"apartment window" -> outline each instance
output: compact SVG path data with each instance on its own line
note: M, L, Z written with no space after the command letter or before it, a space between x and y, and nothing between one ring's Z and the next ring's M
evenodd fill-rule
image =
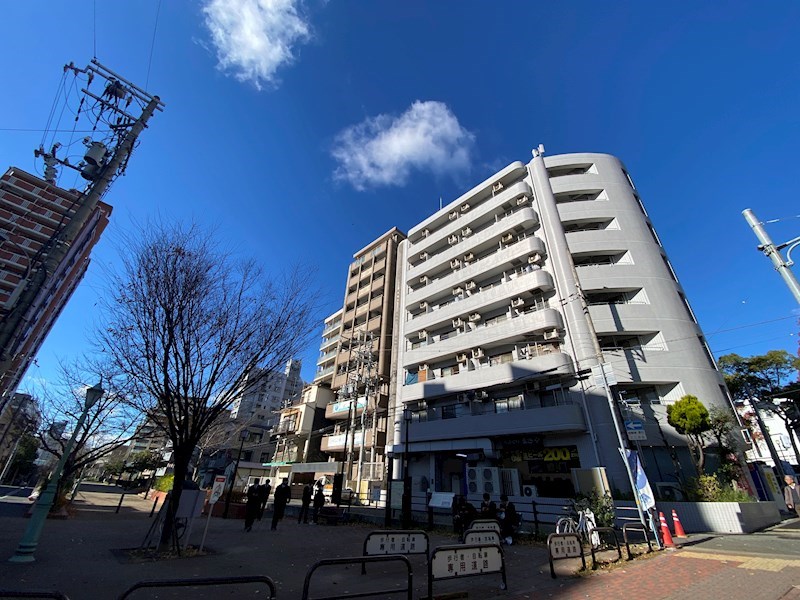
M550 178L574 175L580 175L590 173L597 173L596 167L591 163L583 163L581 164L577 164L549 167L547 171Z
M650 222L648 220L647 225L649 230L655 242L660 246L662 246L662 245L658 236L655 230Z
M555 194L555 199L558 204L565 203L587 201L609 200L608 199L607 195L603 189L593 189L589 190L582 190L567 192L563 192Z
M666 256L662 255L662 258L673 280L676 282L678 281L677 277L669 261Z
M625 176L631 187L631 188L635 190L636 188L630 175L625 169L622 169L622 171Z
M598 266L611 265L627 265L634 264L630 253L626 251L619 252L597 253L573 255L573 261L576 267Z
M615 218L603 218L592 220L584 219L575 221L565 222L563 225L564 232L569 233L600 230L619 230L620 228Z
M639 205L639 206L641 210L645 216L649 216L645 208L641 199L638 194L634 194L634 197Z

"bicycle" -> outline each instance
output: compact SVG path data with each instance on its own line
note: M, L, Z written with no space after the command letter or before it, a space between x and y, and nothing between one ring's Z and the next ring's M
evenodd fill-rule
M600 536L594 529L596 525L595 517L593 512L585 502L578 503L573 500L570 507L562 507L566 510L570 511L570 515L559 519L556 524L556 533L575 533L580 535L584 542L589 543L595 548L600 547ZM573 518L577 516L577 521Z

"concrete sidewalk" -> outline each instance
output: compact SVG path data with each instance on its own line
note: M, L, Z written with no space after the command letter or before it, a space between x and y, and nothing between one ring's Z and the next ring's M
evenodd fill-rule
M0 517L0 587L18 589L58 589L74 600L115 598L126 588L139 580L244 575L269 575L277 585L279 599L299 599L308 568L319 559L361 555L365 535L378 527L360 525L320 526L300 524L290 515L271 533L267 517L246 534L241 521L212 518L206 544L214 553L197 558L135 563L122 559L116 550L140 546L152 521L148 516L153 502L126 495L119 515L114 513L120 495L80 492L75 518L46 522L34 563L20 566L3 560L12 555L28 521L18 517ZM435 583L434 594L465 591L474 599L558 598L567 600L617 598L632 594L650 600L687 598L767 600L800 600L800 590L791 586L800 582L800 530L777 528L767 532L745 536L710 537L676 551L659 553L651 558L576 577L571 576L577 561L558 561L559 579L550 579L546 550L540 545L520 544L504 548L508 575L508 590L499 590L500 576L492 575ZM320 570L311 591L316 596L362 590L366 587L392 589L403 583L401 571L391 566L372 566L364 578L356 567ZM191 591L138 592L133 598L177 598L264 597L264 590L252 587L196 588ZM416 599L426 595L426 559L411 556ZM454 536L433 532L430 545L454 544ZM199 543L206 520L202 517L194 525L191 544Z

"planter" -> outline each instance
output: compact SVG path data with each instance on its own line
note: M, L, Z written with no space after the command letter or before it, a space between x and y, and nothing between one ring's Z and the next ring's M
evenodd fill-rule
M672 515L672 509L676 511L686 533L750 533L781 522L781 517L778 509L774 502L757 502L747 503L725 502L663 502L659 501L657 505L657 511L664 513L667 523L673 532ZM617 506L633 507L633 502L615 502Z

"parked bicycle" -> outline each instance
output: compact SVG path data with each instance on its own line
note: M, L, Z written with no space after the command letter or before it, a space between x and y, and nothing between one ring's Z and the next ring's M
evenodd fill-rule
M600 543L600 536L594 529L596 526L595 516L593 512L586 501L577 502L572 500L571 505L563 508L570 513L569 516L560 518L556 524L556 533L576 533L580 535L584 542L589 543L595 548L599 547Z

